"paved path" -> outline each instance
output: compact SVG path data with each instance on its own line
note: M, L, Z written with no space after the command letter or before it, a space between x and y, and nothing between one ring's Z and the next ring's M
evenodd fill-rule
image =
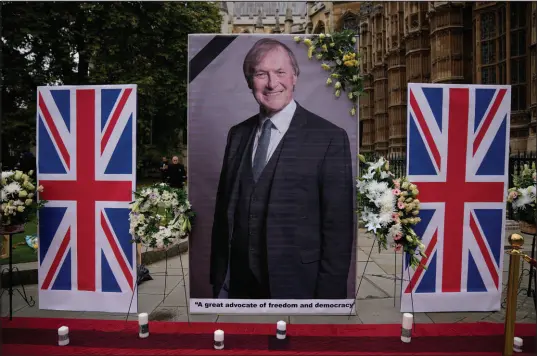
M401 255L388 252L379 253L377 247L370 251L373 242L361 229L358 241L358 281L364 275L357 297L357 316L302 316L268 315L190 315L190 321L221 322L273 322L284 320L290 323L327 323L331 324L362 323L366 324L385 323L400 323L402 318L399 308L399 285L394 291L394 273L400 274L401 264ZM188 253L168 259L168 276L166 282L163 274L165 267L165 261L161 261L149 266L153 280L142 283L139 287L139 311L150 313L150 320L177 321L187 321L187 297L185 297L185 285L188 292ZM17 292L14 297L14 317L51 317L113 319L125 319L126 314L117 314L90 312L79 312L39 310L37 305L31 308L26 306ZM497 312L440 313L415 313L415 323L437 323L486 321L491 322L504 322L505 310ZM518 300L517 321L531 323L536 323L536 315L532 299L528 298L525 293L520 293ZM8 316L8 295L4 292L1 302L1 316ZM26 286L28 294L37 300L37 285ZM506 257L503 278L505 298L505 286L507 279L508 260ZM367 257L371 251L371 258L364 273ZM183 280L181 269L181 260L186 278ZM527 275L522 282L522 288L527 285ZM525 250L529 250L528 235ZM129 320L135 320L136 316L130 315Z

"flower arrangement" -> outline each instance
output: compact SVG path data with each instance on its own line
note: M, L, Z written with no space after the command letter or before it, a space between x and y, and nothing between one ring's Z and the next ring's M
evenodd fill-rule
M417 256L425 257L424 251L425 247L422 243L412 227L421 221L419 217L420 203L417 198L419 191L416 185L409 182L407 178L396 179L389 169L389 162L382 157L375 162L367 162L363 156L359 155L361 161L367 165L367 172L357 179L357 193L361 216L367 230L374 233L379 243L379 250L388 248L389 242L397 251L403 249L410 257L410 265L414 268L421 264Z
M33 177L34 171L25 172L18 170L14 171L10 170L1 172L1 198L0 213L2 216L2 226L15 226L24 224L34 217L38 210L46 204L46 200L37 200L37 192L43 192L43 186L37 186L36 182Z
M159 248L165 248L173 244L179 239L183 239L187 237L191 229L191 221L195 215L187 198L186 192L182 189L173 188L164 183L158 183L134 193L136 198L131 204L129 217L130 223L130 232L134 238L134 242L143 244L150 247Z
M536 168L534 162L531 167L528 165L524 165L522 172L518 175L513 175L513 180L514 186L508 190L507 202L510 204L514 211L515 219L521 222L529 225L533 225L533 230L535 230L536 208Z
M321 67L330 73L325 84L334 86L334 94L337 98L341 96L342 91L346 92L353 105L349 113L353 116L356 115L356 110L358 98L363 91L363 81L360 75L359 56L356 52L356 36L354 32L350 30L329 34L320 34L304 39L298 35L293 38L298 43L304 43L308 48L308 56L310 59L313 57L322 62Z

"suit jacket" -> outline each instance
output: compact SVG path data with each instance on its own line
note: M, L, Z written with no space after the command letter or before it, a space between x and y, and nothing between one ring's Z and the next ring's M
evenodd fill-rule
M183 188L183 186L186 180L186 171L183 165L181 164L172 164L168 166L167 174L169 178L169 183L171 187L178 188Z
M267 255L271 297L275 299L347 299L347 282L353 241L354 219L352 163L348 136L344 130L298 105L283 141L272 184L266 220ZM258 114L233 127L229 130L217 194L212 235L210 279L213 286L214 298L218 296L226 277L229 259L229 249L238 194L238 178L243 164L251 164L251 157L246 157L247 148L253 141L258 122Z

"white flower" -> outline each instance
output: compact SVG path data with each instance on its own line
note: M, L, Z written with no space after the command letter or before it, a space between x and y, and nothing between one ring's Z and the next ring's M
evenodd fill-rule
M402 233L402 228L401 224L393 224L390 228L387 236L389 240L394 240L394 237L397 235Z
M4 187L3 190L5 190L5 193L9 195L17 193L18 194L21 189L21 187L19 183L17 182L11 182L11 183Z
M1 174L1 179L6 179L14 175L14 172L12 171L3 171Z
M529 187L534 189L518 189L518 194L519 192L518 198L512 203L513 209L517 210L519 209L523 209L525 205L528 205L535 201L535 187Z
M376 162L370 165L369 169L374 170L378 169L376 168L381 168L386 163L386 159L385 161L384 157L380 157L380 159Z

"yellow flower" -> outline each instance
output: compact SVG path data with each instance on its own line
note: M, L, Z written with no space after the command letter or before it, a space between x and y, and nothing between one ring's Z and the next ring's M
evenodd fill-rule
M328 78L326 82L327 85L331 85L332 83L332 79L330 78Z
M352 80L353 81L355 82L358 81L359 78L358 75L353 75Z
M329 70L330 68L330 66L324 63L320 65L322 66L321 67L325 70Z
M335 45L335 44L333 41L331 44L330 42L330 47L334 47Z
M28 194L28 198L31 198L29 199L33 198L34 194L33 193L29 193L31 194Z
M339 81L335 83L334 88L336 89L340 89L341 88L341 84Z
M33 170L30 170L28 173L29 176L32 176L34 172Z
M336 90L335 92L335 96L338 97L340 97L341 93L341 91L340 90Z
M353 93L351 92L348 93L348 97L351 101L353 98Z
M316 57L318 60L322 59L322 54L320 53L316 55Z
M304 38L304 42L303 40L304 44L306 44L307 46L311 46L312 45L312 41L310 39L306 38L305 40Z
M21 190L19 193L19 197L22 198L23 198L27 197L28 193L24 190Z
M25 204L26 205L28 206L32 204L33 200L31 199L26 199Z
M25 207L23 206L18 206L17 209L18 212L24 212Z
M295 36L294 39L295 42L299 43L301 41L301 37L297 36Z
M311 59L312 57L314 48L311 46L308 48L308 58Z
M352 39L353 44L354 43L356 43L356 39L354 36Z
M350 113L352 116L356 115L356 109L353 107L350 111Z
M322 47L321 47L324 52L327 52L328 50L327 46L325 45L327 44L323 44Z
M23 174L21 178L23 181L28 181L29 177L28 175L24 174Z
M319 37L322 41L325 37L325 34L321 33L319 36Z
M331 75L332 78L339 78L339 74L333 73Z

